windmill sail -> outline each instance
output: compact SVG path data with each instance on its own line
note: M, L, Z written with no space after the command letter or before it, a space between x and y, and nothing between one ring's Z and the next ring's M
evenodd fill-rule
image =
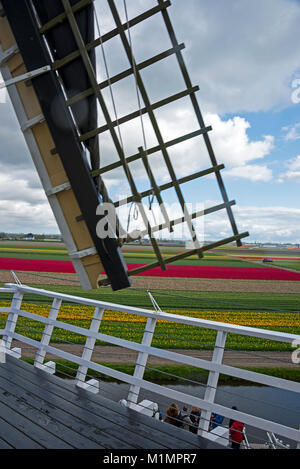
M10 84L8 91L43 186L83 288L94 288L102 284L110 284L114 290L129 287L131 275L159 266L164 271L169 263L196 253L200 258L205 250L234 241L239 245L248 232L239 234L232 211L233 200L229 200L221 173L224 166L217 162L208 134L213 129L205 125L196 96L199 87L192 85L182 54L183 44L178 44L168 12L170 1L157 0L150 9L130 18L125 0L122 13L114 0L105 2L115 27L102 35L93 0L2 0L0 21L1 71L6 82L29 72L39 71L31 79ZM154 263L128 271L120 249L123 242L133 240L132 234L125 229L116 214L119 207L133 205L140 215L143 226L136 237L148 236L157 258ZM184 83L182 90L154 102L150 99L142 71L150 68L171 56L175 57ZM171 46L141 61L134 56L131 32L132 28L148 20L157 18L163 22ZM164 139L156 110L188 98L199 128L170 139ZM182 177L177 177L169 150L196 137L202 137L209 156L210 166ZM188 213L181 185L212 174L215 175L222 199L222 203L198 212ZM225 210L233 235L202 246L199 240L194 222L196 218ZM166 228L171 232L178 223L185 223L194 248L167 258L163 257L155 235ZM113 99L113 85L121 83L129 77L134 80L137 94L137 109L118 117ZM117 39L128 66L114 75L109 74L104 49L113 39ZM138 119L141 123L143 139L134 153L128 154L123 142L121 127ZM129 190L123 199L112 201L104 178L121 168ZM183 215L173 219L163 200L163 195L170 188L174 189ZM157 198L163 221L153 224L142 202L148 197ZM160 154L168 175L168 182L160 183L155 173L155 154ZM147 185L142 190L131 166L137 162L141 163L147 177ZM110 161L98 147L108 133L116 158ZM102 49L106 76L99 84L96 55L97 47ZM146 140L143 117L147 117L155 143L149 147ZM103 208L107 202L113 205L115 220L113 224ZM114 112L110 110L105 93L108 89L111 94ZM108 228L104 236L98 232L99 221ZM99 276L104 270L107 277L99 281ZM99 112L103 120L100 126Z

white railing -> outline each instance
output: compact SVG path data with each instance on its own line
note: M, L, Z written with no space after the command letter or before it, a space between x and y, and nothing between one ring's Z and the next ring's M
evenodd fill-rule
M37 349L34 365L50 373L55 373L55 362L44 363L47 352L78 365L76 385L91 390L95 389L96 380L86 381L88 369L107 375L130 385L128 400L128 406L135 409L139 396L139 390L143 389L202 409L198 432L201 436L207 436L211 413L214 412L230 419L236 419L250 426L285 437L300 444L300 430L226 407L215 402L219 373L251 382L294 392L300 394L300 383L226 365L222 363L228 333L236 334L292 344L300 339L298 335L219 322L120 305L53 292L16 284L7 284L5 291L13 292L12 304L7 308L0 308L0 312L8 313L5 329L0 332L3 336L2 342L5 352L20 357L19 349L11 349L12 341L16 340ZM151 346L157 320L183 324L199 328L211 329L217 331L215 347L210 361ZM149 355L209 371L208 381L203 399L171 389L144 379L144 373ZM137 343L98 332L105 308L147 318L142 343ZM134 374L130 375L95 362L91 360L96 340L98 340L134 351L138 353ZM94 307L94 315L89 329L84 328L57 320L62 301ZM81 357L56 347L54 342L50 345L51 336L55 327L86 337L86 342ZM21 309L24 293L26 293L52 298L52 305L48 317L40 316ZM42 323L45 327L40 342L15 332L19 316Z

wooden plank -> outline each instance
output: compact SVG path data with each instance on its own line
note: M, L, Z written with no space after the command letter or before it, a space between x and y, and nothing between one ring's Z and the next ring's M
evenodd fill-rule
M5 449L13 449L13 446L12 446L6 441L4 439L0 438L0 450ZM1 418L0 420L1 422Z
M0 416L0 438L4 439L9 442L10 446L15 449L43 449L43 447L20 431L14 426L2 418Z
M54 407L61 415L61 419L74 429L104 448L116 448L120 449L139 448L162 448L162 444L158 445L151 441L150 434L145 437L134 433L134 438L130 432L132 423L127 424L127 432L124 432L124 425L129 417L119 416L120 406L114 402L116 409L114 412L105 410L99 401L92 408L88 405L90 392L84 390L82 395L78 396L78 392L74 385L72 390L61 388L62 379L55 377L54 384L49 378L51 377L39 370L31 370L32 366L27 364L27 367L19 366L24 364L20 362L14 368L14 373L9 375L12 382L18 381L21 379L28 391L38 398L46 402L49 406ZM1 369L1 375L4 375Z
M19 362L11 357L7 357L10 367L13 361L15 369L14 374L22 377L22 380L30 380L34 379L40 389L39 393L47 393L47 402L50 397L57 399L62 398L65 406L67 401L76 408L77 415L83 415L87 412L90 418L90 412L93 416L92 419L93 423L98 423L100 416L106 420L106 433L110 431L110 426L117 426L122 434L122 438L130 437L133 447L137 447L136 442L138 437L143 437L146 441L147 446L153 448L154 443L159 444L159 448L189 448L202 447L206 444L206 440L203 441L197 437L180 429L172 427L171 435L169 425L163 424L143 415L120 406L116 403L105 398L79 389L52 375L47 375L39 370L31 370L30 365ZM41 389L46 385L46 390Z
M32 410L24 398L21 403L16 401L10 402L7 398L0 394L0 415L8 422L16 428L18 428L21 432L35 443L37 443L44 448L53 449L72 449L74 446L65 442L64 440L56 436L47 429L43 427L42 416L40 415L36 423L32 420ZM36 416L34 416L35 420Z
M147 427L151 434L158 442L162 442L166 439L169 448L205 448L209 445L208 440L197 437L197 436L179 428L172 426L171 427L167 424L161 425L163 423L134 411L129 411L133 413L135 419L134 428L130 428L132 432L136 430L139 434ZM105 408L110 410L115 411L115 402L101 396L101 399ZM89 398L89 402L95 402L100 396L91 395ZM130 409L122 408L117 410L121 413L127 414ZM68 385L63 381L60 386L66 387ZM214 448L218 448L218 445L215 445ZM138 425L142 425L139 429Z
M46 394L43 390L41 385L37 391L39 396L53 404L62 411L67 411L72 415L76 414L81 419L81 423L89 427L94 427L97 436L105 447L112 447L120 449L137 448L164 448L161 443L157 444L153 439L150 432L146 435L141 434L142 427L134 423L131 416L130 422L128 422L128 415L120 415L120 406L114 402L114 411L106 410L106 406L102 407L102 399L97 399L95 405L91 406L89 404L90 393L86 391L78 392L78 388L73 385L68 384L66 389L60 386L64 380L60 380L59 385L50 383L47 378L47 383ZM22 379L26 379L26 374L24 369L21 373ZM134 437L130 434L133 426L137 429L133 433ZM83 432L92 433L85 426ZM101 435L104 428L105 435Z
M56 407L55 396L53 402L48 402L39 395L39 386L31 383L25 379L20 380L17 375L4 373L4 377L2 376L3 372L3 366L0 370L0 387L10 394L7 399L11 402L17 401L25 401L32 407L32 411L41 422L45 421L47 428L55 430L57 437L61 438L69 442L78 449L100 449L104 447L99 443L96 442L92 434L84 435L85 432L82 431L82 422L79 420L75 431L76 420L69 414Z

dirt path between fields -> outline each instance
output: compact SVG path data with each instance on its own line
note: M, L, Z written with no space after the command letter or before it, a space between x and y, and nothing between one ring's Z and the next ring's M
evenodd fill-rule
M273 367L292 368L300 370L299 365L293 364L291 358L291 352L280 352L248 351L225 351L223 363L230 366L251 367ZM112 346L96 346L91 359L96 362L128 364L135 364L138 353L128 349ZM211 360L213 351L203 350L170 349L170 351L206 360ZM57 349L80 356L82 355L83 345L63 344L51 344ZM14 340L12 347L20 347L22 350L22 357L34 358L36 353L36 349ZM180 363L153 356L149 356L148 364L156 365L171 364L180 364ZM55 355L47 354L47 360L60 359Z

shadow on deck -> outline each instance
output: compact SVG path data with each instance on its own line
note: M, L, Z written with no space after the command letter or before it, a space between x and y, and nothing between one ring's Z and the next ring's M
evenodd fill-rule
M0 449L12 448L21 449L124 449L223 449L225 448L186 431L155 420L130 409L122 407L117 403L101 396L101 383L100 394L96 395L78 388L74 384L40 370L33 366L11 356L7 355L5 364L0 364Z

